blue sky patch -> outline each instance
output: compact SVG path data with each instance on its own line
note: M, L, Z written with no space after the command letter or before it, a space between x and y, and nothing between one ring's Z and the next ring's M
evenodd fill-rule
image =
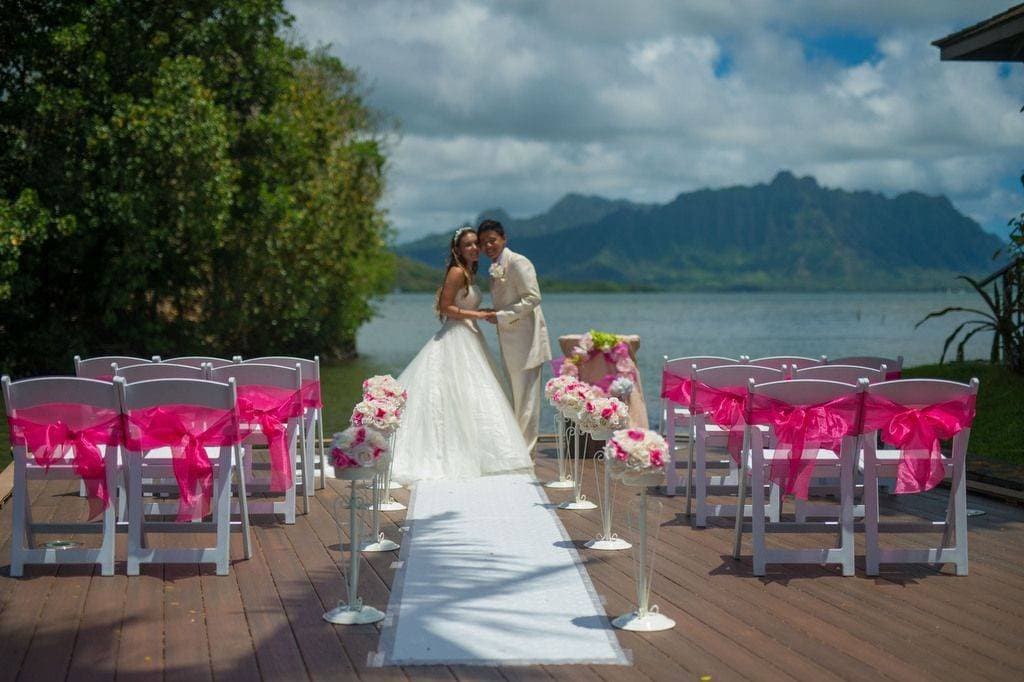
M880 58L877 36L838 30L829 30L812 34L796 34L797 39L802 43L807 61L833 60L845 66L852 66L865 62L873 62Z

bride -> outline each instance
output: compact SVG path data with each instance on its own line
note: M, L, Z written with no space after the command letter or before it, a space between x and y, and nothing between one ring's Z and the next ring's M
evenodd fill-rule
M515 416L499 381L496 366L476 321L486 319L488 312L480 309L482 295L474 280L479 258L477 236L470 226L456 231L451 240L445 279L438 298L437 311L443 323L441 328L426 344L399 377L398 381L406 387L409 396L394 446L393 478L403 484L423 479L469 478L532 467L532 462Z

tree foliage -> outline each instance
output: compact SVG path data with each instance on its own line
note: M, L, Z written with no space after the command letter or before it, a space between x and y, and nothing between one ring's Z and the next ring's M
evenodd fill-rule
M385 184L381 117L363 102L358 75L322 50L311 50L286 38L291 19L280 0L222 0L145 3L126 0L8 2L0 16L0 309L0 362L5 369L21 372L67 369L72 354L294 353L339 356L353 351L355 330L371 316L370 299L388 286L393 268L384 213L378 206Z

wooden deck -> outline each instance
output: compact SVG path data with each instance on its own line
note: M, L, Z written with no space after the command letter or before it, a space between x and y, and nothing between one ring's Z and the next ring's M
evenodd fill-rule
M857 577L843 578L831 567L770 567L768 579L752 577L748 543L742 562L729 558L731 530L726 524L704 530L691 529L681 516L682 498L654 497L664 503L653 602L678 622L674 631L646 634L618 632L619 642L632 653L633 666L436 667L370 668L366 661L379 647L377 626L329 626L320 616L343 595L337 532L329 510L342 485L334 481L317 496L311 513L292 526L263 522L255 527L255 558L233 561L230 577L214 577L211 568L148 566L141 577L126 578L122 562L113 578L83 567L29 567L23 580L8 577L11 505L0 512L0 679L50 680L133 679L402 679L633 679L676 680L711 675L712 679L897 680L1020 679L1024 668L1024 510L973 497L968 504L987 513L970 519L971 576L962 578L918 566L883 569L883 578L865 578L859 561ZM630 552L601 553L579 550L611 616L628 611L634 596ZM73 520L83 513L84 504L65 481L33 484L35 520ZM366 555L361 592L367 604L386 607L396 554ZM887 498L888 515L941 515L940 494ZM570 535L581 545L598 531L599 513L558 512ZM554 476L550 451L538 458L537 475L544 481ZM388 515L387 534L400 539L401 513ZM785 544L799 547L805 538L786 535ZM894 542L910 547L916 540L895 535ZM594 495L592 471L588 471L589 496ZM237 536L232 557L242 557ZM549 493L556 502L569 493ZM404 489L395 496L407 502Z

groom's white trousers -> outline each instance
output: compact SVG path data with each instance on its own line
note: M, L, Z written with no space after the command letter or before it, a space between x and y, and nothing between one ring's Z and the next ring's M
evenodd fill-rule
M542 365L534 368L509 373L510 383L513 395L513 408L529 451L532 457L537 443L540 412L541 380Z

